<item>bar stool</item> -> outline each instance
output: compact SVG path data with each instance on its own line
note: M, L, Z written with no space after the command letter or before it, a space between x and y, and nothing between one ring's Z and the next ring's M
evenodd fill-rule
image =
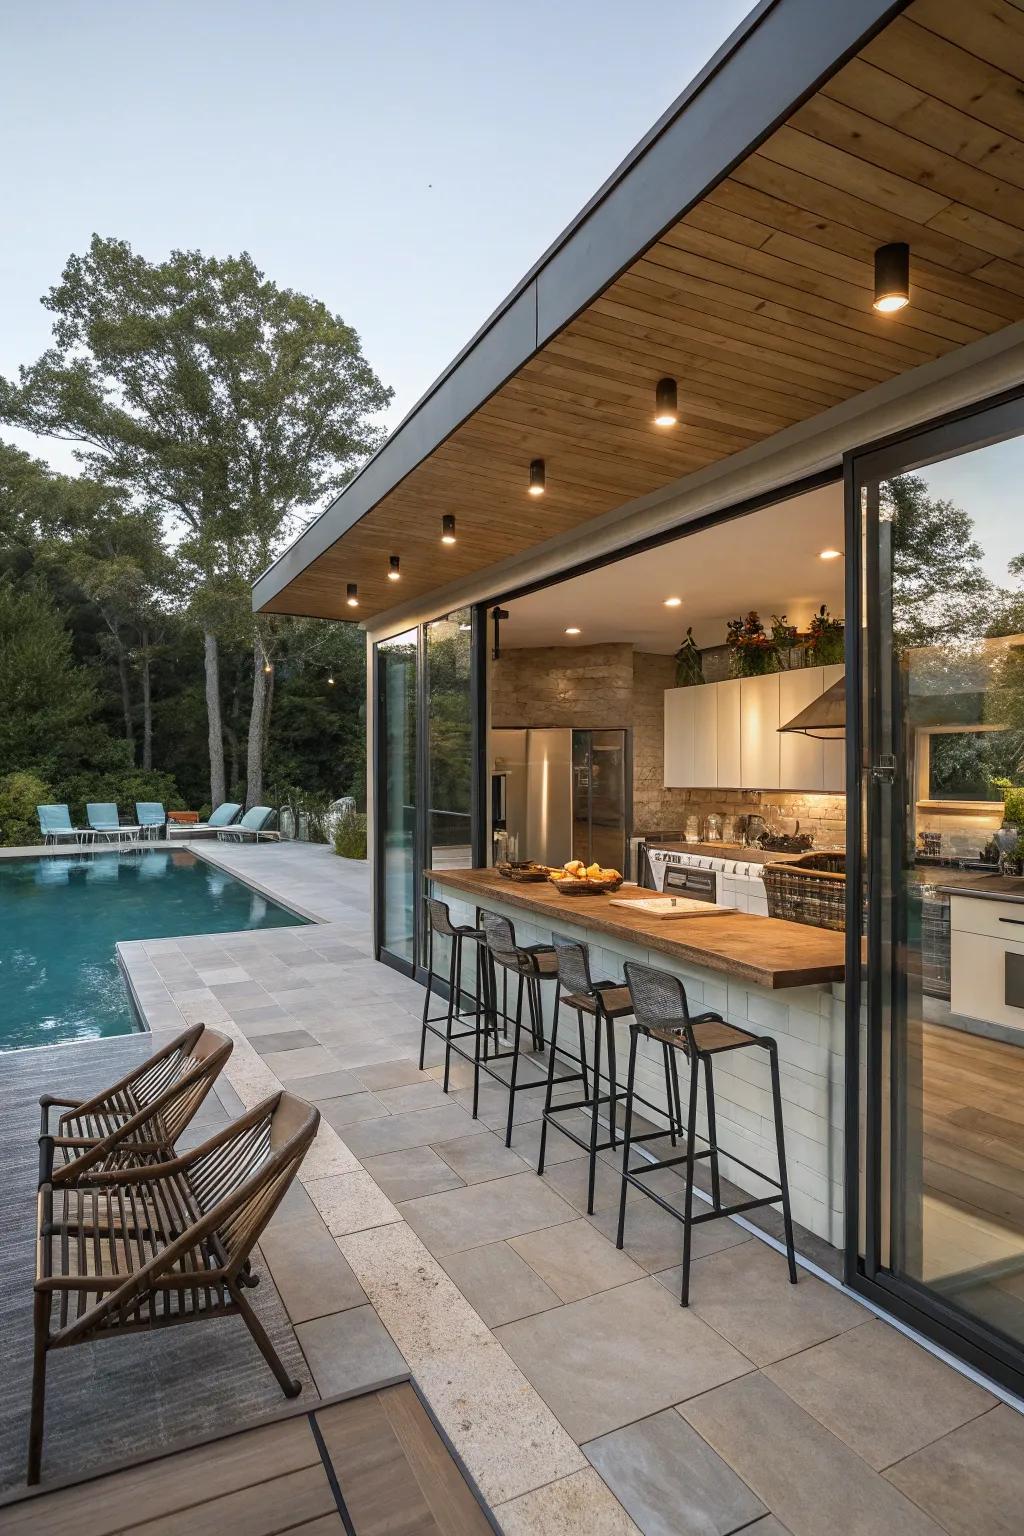
M422 1019L419 1069L423 1071L427 1031L445 1042L443 1090L447 1094L449 1087L451 1053L453 1049L467 1061L475 1061L479 1056L479 1048L475 1045L472 1057L455 1042L472 1037L476 1041L483 1012L481 1002L481 945L484 938L483 931L470 925L457 925L452 922L448 904L432 896L424 896L427 918L427 979ZM451 957L447 979L448 989L447 1012L430 1017L429 1008L435 979L442 979L434 969L434 935L450 939ZM477 944L474 1014L464 1015L461 1009L463 944L466 939ZM473 1029L454 1032L455 1024L469 1017L474 1019ZM474 1073L474 1093L473 1116L477 1115L479 1073L477 1068Z
M544 1173L547 1131L550 1124L589 1154L588 1213L593 1213L597 1152L618 1145L616 1129L616 1103L627 1094L617 1089L614 1021L632 1014L632 1004L624 982L592 980L587 945L557 936L553 937L559 989L551 1032L549 1064L537 1173ZM581 1072L556 1080L554 1075L560 1005L572 1007L577 1013ZM557 1120L565 1110L590 1110L591 1119L590 1134L587 1140ZM571 1081L578 1075L583 1081L583 1098L552 1105L552 1091L556 1081ZM584 1015L593 1019L593 1095L589 1090ZM598 1142L598 1111L603 1104L609 1106L610 1140ZM606 1034L609 1092L601 1093L601 1044L602 1028Z
M673 974L629 961L624 967L635 1020L631 1026L617 1247L623 1248L628 1185L634 1186L683 1223L681 1306L688 1305L692 1227L705 1222L781 1202L790 1282L797 1282L784 1138L777 1044L771 1037L757 1036L725 1021L720 1014L709 1011L690 1016L684 984ZM720 1054L753 1047L767 1051L770 1066L779 1177L776 1181L728 1152L729 1159L778 1191L777 1195L746 1199L729 1206L722 1206L712 1061ZM668 1095L669 1129L631 1136L637 1047L640 1036L662 1042L670 1054L672 1090ZM684 1209L680 1211L641 1181L643 1176L661 1168L669 1168L685 1163ZM629 1158L632 1145L685 1135L686 1153L630 1167ZM693 1215L694 1164L698 1158L709 1158L712 1188L712 1209L699 1215ZM698 1082L703 1065L708 1126L707 1147L699 1152L695 1149ZM682 1118L676 1053L682 1052L690 1065L687 1119Z
M528 1006L530 1031L534 1049L543 1050L545 1042L544 1035L541 982L547 980L558 981L555 950L549 945L520 946L516 943L514 927L510 920L496 913L480 911L479 919L484 938L486 961L483 972L485 1011L496 1041L499 1017L507 1038L509 1024L513 1029L511 1050L488 1052L488 1031L484 1030L482 1069L509 1090L509 1100L505 1144L510 1147L514 1118L515 1097L518 1092L546 1086L547 1078L523 1082L518 1081L521 1035L524 1028L523 1013L524 996ZM507 983L509 975L517 980L516 1010L511 1017L508 1012ZM511 1059L511 1072L507 1083L494 1069L491 1062ZM497 970L503 971L503 1002L499 1015L497 992ZM579 1074L573 1074L568 1080L574 1080Z

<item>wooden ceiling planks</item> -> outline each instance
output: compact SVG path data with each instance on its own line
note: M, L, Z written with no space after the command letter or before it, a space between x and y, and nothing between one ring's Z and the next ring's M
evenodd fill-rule
M1024 7L1007 0L914 0L782 125L341 538L270 601L271 610L346 618L345 583L358 582L363 618L467 576L700 469L899 374L1024 318ZM871 308L872 260L876 246L896 239L912 246L912 304L899 315L881 318ZM679 378L682 427L667 433L652 426L654 384L665 372ZM547 493L537 501L526 494L528 463L535 456L547 461ZM440 545L440 518L447 511L456 515L458 543ZM387 555L402 556L401 588L387 580Z

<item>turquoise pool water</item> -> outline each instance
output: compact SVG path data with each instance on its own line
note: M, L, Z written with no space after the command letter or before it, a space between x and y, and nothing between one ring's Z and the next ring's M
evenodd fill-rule
M115 952L116 942L297 925L305 921L184 848L0 859L0 1050L132 1032L138 1025L121 976Z

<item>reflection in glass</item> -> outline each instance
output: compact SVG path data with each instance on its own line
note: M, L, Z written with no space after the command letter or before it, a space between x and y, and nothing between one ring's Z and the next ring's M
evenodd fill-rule
M426 625L428 771L427 867L444 868L472 866L471 829L472 735L471 710L471 668L472 658L470 610L466 609Z
M377 645L378 663L381 777L379 786L382 800L378 815L381 856L382 919L381 944L388 952L411 963L414 959L415 927L415 824L417 789L416 760L416 700L417 632L412 630Z
M871 817L879 882L883 971L880 1012L874 1023L882 1038L883 1168L881 1257L893 1272L1018 1342L1024 1341L1024 907L1024 878L1014 847L1016 824L1024 822L1024 526L1019 499L1024 477L1024 438L985 447L867 487L866 502L876 510L880 623L872 680L876 748L895 759L895 781L876 789Z

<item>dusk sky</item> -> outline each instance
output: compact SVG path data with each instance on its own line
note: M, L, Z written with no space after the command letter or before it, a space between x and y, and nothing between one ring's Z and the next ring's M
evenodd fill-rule
M84 251L93 232L124 238L150 260L183 246L222 256L247 249L270 278L318 297L360 332L367 357L396 395L386 423L394 425L750 9L747 0L683 0L652 12L609 0L520 0L505 6L463 0L363 0L244 0L0 0L0 118L5 146L4 237L0 244L0 372L9 375L48 345L50 315L38 304L72 251ZM62 468L75 468L70 448L5 430L3 434Z

